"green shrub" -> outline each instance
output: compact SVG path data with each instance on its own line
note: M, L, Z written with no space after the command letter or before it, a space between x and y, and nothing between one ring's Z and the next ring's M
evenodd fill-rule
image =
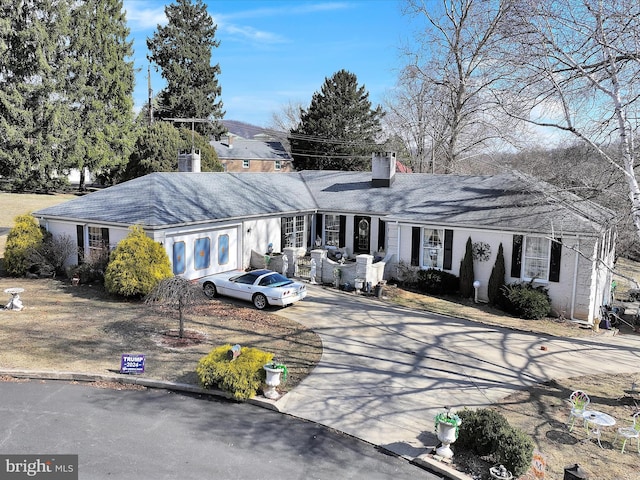
M231 393L238 400L245 400L256 395L265 378L264 365L272 361L273 355L255 348L241 347L241 354L232 361L228 360L227 353L233 347L229 344L216 348L199 361L196 371L201 385L206 388L216 387Z
M462 423L460 429L459 437L457 442L461 447L469 449L480 455L488 455L496 451L498 447L498 441L503 430L509 428L509 424L505 417L498 412L492 409L484 408L486 409L470 410L466 409L459 413Z
M128 297L147 295L161 280L173 276L169 259L163 247L146 235L141 226L132 226L129 235L119 242L116 248L111 254L105 273L105 286L108 292Z
M506 272L502 242L500 243L496 258L496 260L488 282L488 296L489 304L502 308L504 304L504 293L503 288L505 284L505 278Z
M522 431L511 426L503 415L492 409L487 408L474 410L465 409L457 413L462 420L459 431L459 435L456 443L458 447L469 450L480 456L491 456L494 463L503 465L517 477L523 475L531 466L534 445L532 439Z
M473 286L474 280L473 250L471 237L469 237L466 244L465 254L460 265L460 272L459 287L460 295L464 298L474 298L475 290Z
M523 319L540 319L549 315L551 311L551 302L547 289L542 286L535 286L530 282L519 282L509 285L505 285L503 289L504 293L504 306L505 310Z
M533 456L534 444L531 438L521 430L511 427L502 431L498 439L498 443L495 455L496 463L504 465L512 473L515 478L519 477L528 471L531 466Z
M14 226L9 232L7 238L4 256L4 267L8 274L12 276L23 276L27 273L31 263L28 258L32 251L41 246L43 239L43 233L36 220L31 214L25 214L15 217L14 222Z
M457 292L459 287L459 279L456 275L436 269L428 269L426 270L422 270L418 273L417 288L420 292L439 295L446 294L453 294Z

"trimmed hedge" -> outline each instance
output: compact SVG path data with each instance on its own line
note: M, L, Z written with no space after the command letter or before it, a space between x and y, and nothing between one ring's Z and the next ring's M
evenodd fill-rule
M454 294L459 290L459 279L456 275L436 269L428 269L426 270L422 270L417 273L417 282L416 287L419 292L439 295Z
M272 361L274 355L255 348L241 347L241 354L233 360L229 360L227 354L233 345L228 344L216 348L199 361L196 371L201 385L205 388L217 387L232 394L236 400L245 400L255 396L262 385L266 376L263 366Z

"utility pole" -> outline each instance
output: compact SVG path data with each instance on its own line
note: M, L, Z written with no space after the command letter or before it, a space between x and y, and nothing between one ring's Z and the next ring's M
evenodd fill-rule
M148 105L149 121L149 125L150 127L153 123L153 102L152 104L153 96L153 91L151 85L150 67L150 63L149 62L148 69Z
M175 122L182 123L192 123L192 152L195 148L194 144L195 142L194 136L195 130L195 123L212 123L210 120L201 118L162 118L162 120Z

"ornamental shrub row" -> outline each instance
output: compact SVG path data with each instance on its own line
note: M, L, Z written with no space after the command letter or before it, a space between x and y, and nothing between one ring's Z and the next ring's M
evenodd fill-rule
M534 445L532 439L525 433L519 429L510 426L505 417L495 410L486 408L474 410L465 409L457 413L462 420L457 441L457 446L471 451L480 456L491 456L495 463L504 465L517 478L529 470L533 456Z
M459 290L459 279L456 275L443 271L434 269L420 270L417 275L417 282L416 287L420 292L439 295L454 294Z
M272 361L274 355L255 348L241 347L241 354L233 360L229 360L227 355L233 345L227 344L214 349L199 361L196 370L201 385L205 388L217 387L232 394L236 400L245 400L255 396L265 379L264 365Z

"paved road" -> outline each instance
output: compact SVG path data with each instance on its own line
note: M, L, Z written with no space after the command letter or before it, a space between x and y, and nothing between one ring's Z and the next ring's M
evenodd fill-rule
M315 424L251 405L199 398L159 390L137 391L117 391L55 381L31 381L23 383L0 382L0 453L5 454L79 454L79 478L96 480L132 478L161 480L214 479L236 480L257 479L301 480L316 479L416 479L435 480L439 478L402 459L380 452L374 446Z
M324 349L321 361L311 375L277 403L280 410L342 431L404 456L415 457L425 453L426 447L436 445L433 416L446 405L456 408L486 406L517 390L542 381L580 376L586 374L640 372L640 339L636 336L601 337L585 339L561 339L478 324L460 319L412 311L379 301L311 286L306 300L278 312L312 328L321 335Z

